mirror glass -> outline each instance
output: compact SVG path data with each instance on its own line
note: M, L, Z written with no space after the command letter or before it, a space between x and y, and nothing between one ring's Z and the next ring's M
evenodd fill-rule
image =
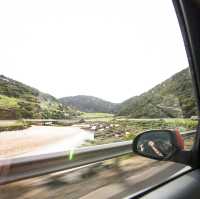
M138 137L137 141L136 145L137 143L136 149L139 154L149 157L157 159L161 159L168 158L173 154L174 150L173 141L172 137L171 132L163 131L151 131L142 134Z

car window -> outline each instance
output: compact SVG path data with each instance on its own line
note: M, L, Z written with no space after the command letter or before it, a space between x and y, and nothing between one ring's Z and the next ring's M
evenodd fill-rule
M48 1L44 0L31 2L27 1L8 1L0 3L0 94L0 184L0 199L21 198L121 198L167 180L168 178L189 168L185 165L168 161L159 161L146 158L130 152L131 143L138 134L150 130L172 130L180 133L184 140L184 149L190 151L193 147L198 121L196 100L189 66L176 15L171 1L141 1L137 2L116 0L102 1ZM63 152L69 165L68 169L55 172L42 176L34 174L35 178L24 179L28 172L25 167L17 165L25 160L39 158L43 161L37 172L46 165L47 173L49 160L41 157L54 157ZM15 171L16 182L3 184L13 178Z

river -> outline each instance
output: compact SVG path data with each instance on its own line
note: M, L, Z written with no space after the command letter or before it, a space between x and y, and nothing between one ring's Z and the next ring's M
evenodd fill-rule
M17 157L44 154L54 152L65 151L79 147L84 144L86 140L94 140L94 133L81 129L78 127L72 127L74 126L66 127L44 126L33 126L27 129L14 131L5 131L0 133L0 159L4 158Z

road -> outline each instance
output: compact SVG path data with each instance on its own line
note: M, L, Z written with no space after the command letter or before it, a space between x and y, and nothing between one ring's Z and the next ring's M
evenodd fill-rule
M165 162L159 162L144 158L136 156L128 158L122 158L119 163L113 166L113 160L105 161L103 164L92 167L86 167L76 170L64 171L43 176L13 183L6 185L0 186L0 199L20 199L53 198L63 199L68 198L72 199L75 198L90 199L111 198L111 199L124 197L147 187L158 183L164 180L185 168L185 166L183 165ZM14 132L7 132L0 135L0 146L4 151L6 146L11 146L12 150L8 152L8 156L11 155L17 156L30 155L53 152L62 150L66 150L77 146L84 142L85 139L92 138L94 135L87 131L81 130L77 127L38 127L34 126L27 131L21 131L10 134ZM15 151L17 145L19 147L21 143L25 143L22 148L17 148L17 152ZM78 140L76 136L80 137L82 138ZM26 150L31 147L30 151ZM4 143L2 141L4 137Z
M14 131L5 131L0 133L0 159L3 158L22 156L26 156L42 154L60 151L68 150L79 146L85 142L85 140L89 140L94 139L94 134L89 131L83 130L77 127L66 127L44 126L33 126L27 129Z
M170 163L165 163L165 164L150 166L140 170L142 172L138 171L136 172L131 175L130 174L126 176L125 172L120 179L121 180L116 180L116 182L109 184L90 193L89 193L82 197L79 198L83 199L93 199L91 198L100 199L104 198L107 199L120 199L126 197L142 190L150 186L155 185L162 182L162 181L166 179L170 176L173 175L183 169L184 171L185 167L183 165Z
M64 171L21 181L13 183L0 187L0 199L35 199L39 198L46 199L73 199L77 198L88 199L100 199L104 198L115 199L121 198L141 190L155 184L159 183L185 168L184 165L166 162L159 162L141 157L136 156L123 159L117 164L113 166L113 160L105 161L103 165L98 165L90 167L86 167L71 172L67 171Z

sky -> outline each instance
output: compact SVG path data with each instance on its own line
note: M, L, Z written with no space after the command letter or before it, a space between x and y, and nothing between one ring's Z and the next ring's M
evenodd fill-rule
M38 89L43 92L51 94L58 98L61 97L77 95L90 95L102 98L109 101L116 102L120 102L133 96L138 95L148 90L168 78L175 73L187 67L188 63L178 23L171 0L142 0L138 1L128 0L42 0L26 1L7 0L5 1L0 1L0 73L6 76L22 82Z

